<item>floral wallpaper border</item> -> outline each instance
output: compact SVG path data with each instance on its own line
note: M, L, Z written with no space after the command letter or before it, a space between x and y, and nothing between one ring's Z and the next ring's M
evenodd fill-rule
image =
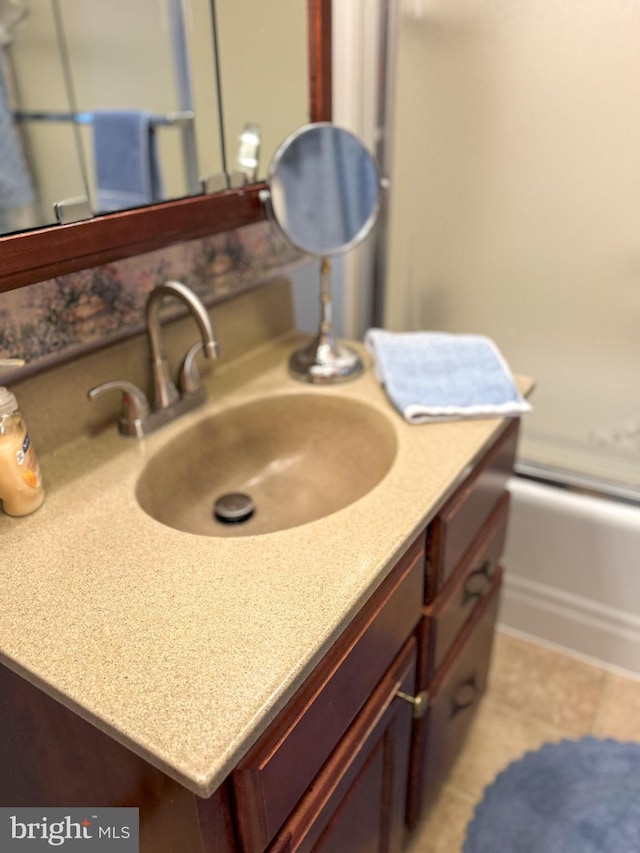
M47 367L85 351L140 331L144 324L144 307L147 296L154 286L169 279L178 279L195 291L205 304L210 305L258 285L279 269L301 260L304 256L290 244L270 222L264 222L198 240L180 244L106 265L62 276L0 295L0 357L24 357L30 373L36 367Z

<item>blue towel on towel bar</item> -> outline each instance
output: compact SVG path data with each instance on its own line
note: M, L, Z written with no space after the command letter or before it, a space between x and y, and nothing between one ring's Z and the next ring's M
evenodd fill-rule
M407 421L416 424L469 417L514 416L530 411L531 407L520 394L504 359L494 343L484 336L428 332L413 332L397 333L379 329L370 329L365 336L365 343L373 356L377 375L391 401Z
M164 197L155 132L152 122L153 114L147 111L131 110L106 110L93 112L93 142L96 180L96 211L103 213L161 201Z

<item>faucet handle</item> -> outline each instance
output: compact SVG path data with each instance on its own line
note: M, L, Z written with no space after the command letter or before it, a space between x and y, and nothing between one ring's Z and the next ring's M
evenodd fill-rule
M200 350L204 350L208 358L219 356L219 348L217 342L215 342L205 350L202 341L196 341L189 349L184 359L180 370L179 381L179 389L182 394L189 394L201 391L201 382L200 375L196 360L196 356Z
M200 375L196 360L196 355L202 348L202 341L197 341L189 349L184 359L180 370L179 381L179 388L182 394L195 393L200 389L201 385Z
M150 410L148 401L144 393L134 384L125 380L115 380L103 383L89 390L88 396L91 401L107 391L118 390L122 392L122 410L118 420L120 432L125 435L130 435L139 437L143 436L142 423L149 416Z

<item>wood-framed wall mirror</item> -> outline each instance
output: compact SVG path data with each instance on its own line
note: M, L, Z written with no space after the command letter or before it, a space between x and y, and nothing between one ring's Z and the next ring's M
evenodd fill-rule
M280 0L268 4L258 0L126 0L106 4L98 0L4 0L0 9L0 45L5 69L0 79L0 109L10 116L19 143L27 139L27 165L39 156L37 198L40 209L29 213L35 220L0 217L0 292L262 220L266 214L259 196L272 153L285 136L304 123L331 120L331 0ZM154 170L146 171L140 190L158 192L141 202L117 185L121 173L116 170L115 194L96 177L109 159L109 124L114 120L135 121L132 133L151 130ZM73 218L73 203L75 199L86 199L82 220L60 224L56 219ZM92 15L89 7L95 3L108 13L109 26ZM4 29L3 7L17 15ZM114 51L114 32L127 34ZM101 161L99 146L107 141L107 159ZM257 166L252 161L258 136L260 156ZM49 53L35 63L35 54L45 46ZM52 85L42 87L43 66ZM65 202L54 216L53 200ZM148 68L140 63L140 56L149 57ZM100 126L101 143L93 132Z

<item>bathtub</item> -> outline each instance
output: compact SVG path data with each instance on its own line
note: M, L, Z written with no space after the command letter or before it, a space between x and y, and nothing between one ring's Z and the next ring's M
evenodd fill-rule
M499 620L504 627L616 668L640 675L640 508L611 500L583 495L513 476L509 485L512 496L510 523L504 559L506 573Z

